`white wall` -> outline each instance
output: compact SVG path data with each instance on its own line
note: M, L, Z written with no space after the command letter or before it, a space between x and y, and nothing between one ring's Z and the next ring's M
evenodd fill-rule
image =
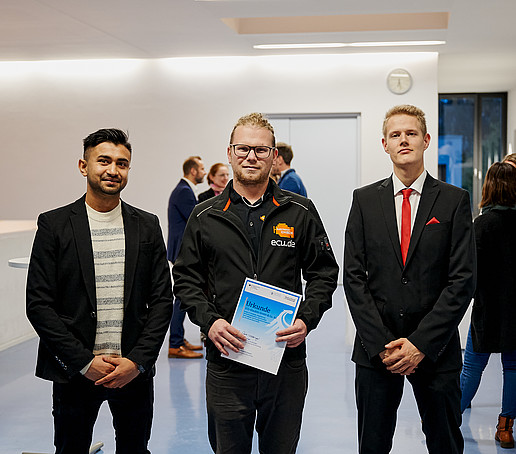
M82 139L89 133L101 127L118 127L128 130L134 149L130 181L122 196L128 202L158 214L166 229L166 206L170 192L180 177L183 159L192 154L200 154L207 165L224 160L230 131L238 116L254 111L273 113L360 113L362 125L360 171L362 185L390 174L390 163L380 144L382 119L386 110L395 104L412 103L426 110L430 133L434 139L427 153L427 167L435 176L437 164L437 53L397 53L393 54L372 54L172 59L160 60L122 60L59 62L0 62L0 127L2 132L0 177L1 219L31 219L41 212L72 201L83 193L86 184L76 168L82 149ZM386 75L397 66L407 68L415 79L410 93L400 96L392 94L386 89Z
M25 315L25 289L27 270L8 266L9 259L29 256L35 231L35 224L31 221L22 221L18 222L0 221L0 343L0 351L35 336L35 332ZM2 224L9 224L8 227Z

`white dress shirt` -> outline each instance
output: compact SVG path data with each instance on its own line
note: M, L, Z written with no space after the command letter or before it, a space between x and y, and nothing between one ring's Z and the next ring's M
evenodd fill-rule
M416 216L423 187L427 174L426 169L422 173L409 187L412 191L409 197L409 201L411 206L411 232L414 225L414 221ZM394 197L399 238L401 243L401 227L402 209L403 195L401 191L407 188L394 173L392 174Z
M188 183L193 192L196 199L197 201L198 199L198 190L197 185L192 182L188 179L184 177L181 178Z

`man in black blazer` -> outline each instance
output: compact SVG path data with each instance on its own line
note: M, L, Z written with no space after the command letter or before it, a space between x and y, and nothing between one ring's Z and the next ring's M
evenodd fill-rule
M424 169L424 152L430 143L424 113L414 106L402 105L388 111L384 121L382 143L393 164L393 176L355 191L345 236L344 269L344 284L347 300L357 331L352 359L356 364L356 397L358 412L359 452L368 453L380 454L390 452L396 421L396 414L402 395L405 375L412 385L421 418L429 452L435 454L462 453L464 444L460 429L461 422L459 376L461 365L460 341L457 327L472 297L475 284L475 254L469 197L467 192L434 179Z
M153 408L153 384L154 366L167 330L172 311L172 298L170 276L163 238L157 217L120 201L120 192L126 185L130 166L131 148L125 133L116 129L102 129L84 138L84 156L79 161L79 170L87 180L86 195L69 205L41 214L31 256L27 282L27 316L40 337L36 376L53 382L53 407L56 453L80 454L89 452L94 424L101 404L107 399L112 413L116 435L116 453L148 453L147 446L150 436Z
M167 257L173 266L178 255L187 221L191 213L198 202L195 189L198 184L202 183L206 174L201 156L191 156L183 162L183 176L170 195L168 209L168 232ZM168 358L197 359L203 358L203 354L194 350L202 350L202 346L192 344L185 339L184 323L185 313L181 308L181 301L176 297L174 301L174 306L172 318L170 324L169 351Z

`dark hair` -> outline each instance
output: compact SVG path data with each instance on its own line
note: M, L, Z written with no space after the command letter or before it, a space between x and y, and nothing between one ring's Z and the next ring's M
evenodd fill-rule
M197 169L199 165L198 161L200 161L203 159L199 156L191 156L184 161L183 166L183 172L184 176L188 176L191 170L192 169Z
M480 208L497 205L502 206L507 206L512 207L516 205L516 168L508 163L495 162L488 170L486 174L482 190L482 199L479 205Z
M229 167L225 164L221 163L216 163L212 165L207 176L208 183L211 184L213 183L212 176L213 178L221 167L225 167L227 168Z
M293 158L293 151L291 146L283 142L278 142L276 147L278 150L278 156L282 157L285 163L285 164L290 165L291 162Z
M127 148L130 153L132 152L132 147L128 140L128 134L123 131L119 129L113 128L108 129L101 129L87 136L83 141L83 158L87 159L90 148L91 149L102 143L107 142L113 143L115 145L122 145Z

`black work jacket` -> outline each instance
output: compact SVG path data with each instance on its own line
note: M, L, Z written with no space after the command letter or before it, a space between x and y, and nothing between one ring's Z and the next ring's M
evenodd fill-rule
M264 216L258 256L254 252L241 219L229 210L231 181L222 194L197 205L191 215L186 227L179 255L173 267L174 292L181 301L182 308L187 311L190 318L206 335L215 320L222 318L231 322L245 278L248 277L298 293L302 293L302 276L306 282L305 294L297 315L306 324L308 331L315 329L324 312L331 307L333 293L337 285L338 267L321 220L314 205L310 200L287 191L282 191L273 181L272 190L274 207ZM299 347L286 349L285 360L305 358L306 348L304 341ZM220 354L208 337L207 346L207 360L220 360Z

